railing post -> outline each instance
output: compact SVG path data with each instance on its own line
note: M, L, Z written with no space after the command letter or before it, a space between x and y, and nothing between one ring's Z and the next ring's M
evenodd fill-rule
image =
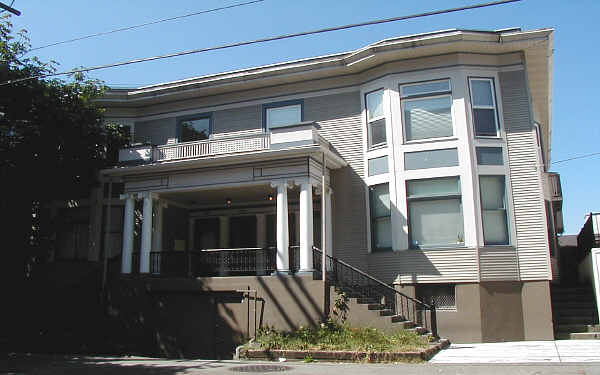
M433 337L436 338L440 336L438 336L437 327L437 323L436 310L435 303L432 299L431 305L430 303L431 308L430 311L431 331Z
M191 278L192 276L192 266L191 255L191 251L188 250L187 255L187 274L188 278Z

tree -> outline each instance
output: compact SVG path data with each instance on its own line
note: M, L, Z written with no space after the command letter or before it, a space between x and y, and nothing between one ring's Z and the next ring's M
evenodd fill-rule
M97 176L99 169L116 164L119 147L126 143L125 130L116 125L104 124L103 111L93 101L104 93L105 87L100 81L87 79L83 74L74 74L66 79L42 78L56 71L57 62L42 62L36 57L26 56L30 46L26 31L14 32L8 16L0 18L0 186L0 212L6 219L5 234L2 238L5 250L2 256L10 256L16 262L22 262L28 251L37 241L35 219L37 210L54 200L64 200L77 199L88 195L91 188L98 183ZM13 263L11 268L15 267L22 270L18 264Z

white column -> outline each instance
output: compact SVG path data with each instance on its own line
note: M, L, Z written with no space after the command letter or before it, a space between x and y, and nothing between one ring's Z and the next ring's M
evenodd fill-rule
M326 208L326 251L329 256L333 256L333 246L332 225L332 219L333 215L332 208L332 196L333 192L331 188L328 188L326 193L324 195L325 202Z
M312 187L311 183L302 183L300 191L300 221L299 225L300 229L300 272L310 272L314 271L313 264L312 250L313 244L313 210Z
M124 274L130 274L132 270L132 257L134 238L134 211L135 201L132 195L125 195L120 198L126 198L124 211L123 234L122 263L122 268L121 272Z
M163 216L164 206L160 200L157 200L157 205L155 214L154 227L152 241L152 251L159 252L157 251L162 251L163 243L162 244L163 222Z
M276 217L277 223L277 254L276 256L277 272L289 272L289 237L288 214L288 207L287 192L288 186L286 181L282 181L275 184L277 191L277 198L276 202L277 206L277 213Z
M150 269L150 256L152 241L152 205L153 205L151 193L147 193L144 197L143 206L142 238L141 242L140 261L140 273L149 273Z
M220 226L220 230L219 247L222 248L228 248L229 246L229 229L230 231L229 222L229 217L227 216L220 216L219 218Z

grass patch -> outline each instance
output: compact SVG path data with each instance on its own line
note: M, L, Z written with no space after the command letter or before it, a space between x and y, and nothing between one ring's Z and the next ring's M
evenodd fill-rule
M386 352L403 352L420 350L428 347L428 338L411 331L401 329L389 334L373 328L353 328L345 325L331 324L323 324L317 327L301 327L294 331L286 332L269 329L262 329L257 335L255 342L260 345L261 349L270 350L324 350L347 351Z

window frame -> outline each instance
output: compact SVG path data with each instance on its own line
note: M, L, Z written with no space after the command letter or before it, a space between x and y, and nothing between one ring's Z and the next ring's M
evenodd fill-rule
M385 99L386 91L385 87L381 87L364 93L364 104L366 119L367 141L367 151L384 148L388 146L387 122L385 106ZM367 96L374 93L380 91L381 91L382 103L382 115L372 119L369 118L369 112L368 105ZM375 144L371 144L372 136L372 131L371 124L376 122L380 120L384 120L383 126L385 134L385 141Z
M177 117L176 120L176 133L177 143L182 143L202 141L203 140L183 141L182 138L182 122L187 121L203 119L209 119L209 132L207 140L210 139L213 134L214 129L213 126L213 112L207 112L203 113L185 116Z
M295 100L291 100L275 102L264 104L262 106L262 125L263 131L267 132L272 129L268 125L267 116L268 110L277 108L290 107L300 105L300 121L297 123L290 124L278 126L273 128L274 129L298 124L304 121L304 99L297 99Z
M392 232L393 234L392 221L392 202L389 182L384 182L378 184L370 185L368 186L369 206L369 215L370 237L370 247L371 253L380 252L385 252L392 251L393 247ZM388 189L388 194L390 201L390 206L388 215L374 217L373 213L375 205L374 206L373 200L374 196L373 192L377 187L387 185ZM377 247L375 240L375 222L386 218L390 221L390 231L389 235L392 243L389 247Z
M511 246L512 242L512 224L509 205L509 196L507 176L505 174L481 173L477 177L481 222L481 226L483 246ZM504 184L504 197L503 201L504 209L495 209L493 210L489 209L486 211L498 211L503 210L505 215L506 227L506 235L507 241L504 243L490 242L486 242L484 218L484 208L481 184L481 177L502 177Z
M463 203L462 180L461 175L450 175L448 176L442 176L422 178L406 179L404 184L404 188L406 193L406 211L408 235L408 249L412 250L433 249L444 249L458 247L465 247L465 221ZM460 215L462 219L463 234L462 243L450 244L428 245L422 246L413 244L411 227L412 225L412 220L410 212L410 202L421 201L450 200L448 199L458 199L459 205ZM423 195L412 197L409 196L408 189L409 182L416 181L435 180L454 178L457 180L458 193L439 195L441 194L429 195Z
M469 99L471 110L471 120L473 132L473 136L476 138L483 138L494 139L502 137L501 129L501 125L499 116L498 103L496 92L495 77L467 76L467 84L469 95ZM496 131L496 135L477 135L477 130L475 120L475 109L494 109L494 118ZM484 81L488 81L491 83L490 86L492 96L493 104L492 106L475 105L471 82L475 80Z
M406 144L429 142L454 139L456 137L455 124L453 112L453 93L452 80L449 76L445 78L442 78L422 81L402 83L398 84L398 90L400 109L401 126L403 143ZM404 108L404 102L427 99L443 98L448 96L450 99L450 105L451 127L452 135L447 136L413 139L409 140L407 136ZM410 86L414 86L422 84L434 83L435 82L448 82L449 90L443 91L433 91L425 93L406 95L403 94L403 87Z

